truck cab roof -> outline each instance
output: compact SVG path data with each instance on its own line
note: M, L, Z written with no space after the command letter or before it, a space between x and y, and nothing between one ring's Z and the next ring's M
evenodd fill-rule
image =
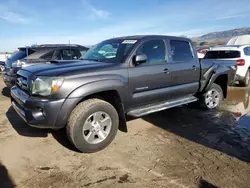
M172 39L174 38L180 40L187 40L191 41L190 39L183 37L170 36L164 35L130 35L132 36L127 36L119 37L111 38L113 39L117 39L132 40L137 40L146 39L161 38L172 38ZM109 40L111 40L110 38Z

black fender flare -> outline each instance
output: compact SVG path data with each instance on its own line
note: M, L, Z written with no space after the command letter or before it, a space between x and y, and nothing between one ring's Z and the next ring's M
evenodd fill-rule
M122 109L120 109L124 112L124 110L123 101L127 99L125 99L127 87L126 86L123 82L117 79L108 79L104 80L101 80L87 83L77 88L68 95L65 101L62 106L58 116L56 124L57 124L57 127L63 127L67 124L67 120L70 114L78 103L82 101L85 98L91 95L97 94L101 92L110 91L112 90L117 92L120 97L120 98L122 105ZM123 113L121 118L126 121L125 114L125 113ZM118 114L121 115L121 114L122 113Z
M228 69L226 69L220 66L216 65L210 68L212 68L208 73L207 71L207 75L203 75L207 77L207 81L204 87L201 91L203 93L207 91L207 89L209 89L214 82L215 84L216 79L221 76L226 74L227 78L225 85L227 87L229 84L229 79L228 77L231 71ZM223 89L224 93L224 97L226 97L227 94L226 93L224 90L225 89L227 88L221 88Z

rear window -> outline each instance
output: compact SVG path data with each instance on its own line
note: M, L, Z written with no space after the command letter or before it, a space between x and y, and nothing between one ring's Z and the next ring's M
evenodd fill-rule
M231 51L208 51L205 56L204 58L207 59L220 59L235 58L239 58L241 56L240 51L233 51L229 50Z

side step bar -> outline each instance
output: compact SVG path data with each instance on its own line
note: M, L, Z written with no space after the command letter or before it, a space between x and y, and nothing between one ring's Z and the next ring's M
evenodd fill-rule
M198 101L198 98L193 96L187 96L189 97L175 99L173 100L164 101L157 103L148 105L138 108L132 110L127 113L127 115L135 117L139 117L150 114L156 112L171 108L179 106L190 103Z

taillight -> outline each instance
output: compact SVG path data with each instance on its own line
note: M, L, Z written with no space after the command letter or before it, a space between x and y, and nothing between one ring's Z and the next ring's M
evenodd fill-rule
M237 65L240 66L244 66L245 64L245 60L244 59L241 59L237 60Z
M207 51L205 50L198 50L197 52L202 54L205 55L206 55Z

